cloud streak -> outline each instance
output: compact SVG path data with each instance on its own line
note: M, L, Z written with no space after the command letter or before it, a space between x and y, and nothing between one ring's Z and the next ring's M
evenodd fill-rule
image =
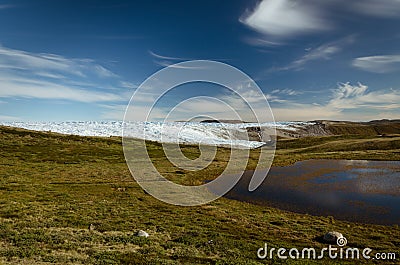
M0 97L5 98L21 97L28 98L51 99L59 99L83 102L102 102L119 101L124 100L124 91L130 83L124 81L116 74L90 59L72 59L53 54L43 53L34 53L12 49L0 46Z
M353 60L352 65L355 67L365 71L376 73L385 73L399 71L400 69L400 55L382 55L378 56L374 56L360 57Z
M189 67L190 66L174 65L180 62L188 61L193 60L205 60L224 61L228 61L229 59L218 58L198 59L186 57L173 57L169 56L161 55L149 50L148 53L154 58L153 62L158 65L164 67L170 67L182 69L201 69L201 67L197 67L193 66Z
M355 2L350 4L355 11L369 15L380 17L396 17L400 16L400 1L398 0L365 0L363 1L353 1Z
M0 10L8 9L16 7L14 6L16 5L6 4L1 4L0 6Z
M0 79L1 84L0 91L0 97L6 98L17 97L43 99L60 99L67 100L90 103L91 102L120 101L124 98L119 95L112 93L93 91L80 88L73 88L55 83L51 82L22 78L6 77L2 76Z
M340 40L328 43L319 46L313 49L312 48L307 50L306 54L295 60L286 66L275 68L270 69L269 72L279 71L296 70L296 71L304 69L304 66L308 63L315 61L325 60L329 60L336 54L342 51L344 46L354 42L355 36L351 36Z
M335 44L325 44L309 51L303 56L300 58L292 62L288 65L284 67L276 69L279 70L302 70L304 66L308 63L312 61L324 60L328 60L331 59L331 56L341 51L341 47Z
M174 65L174 64L185 61L190 60L194 60L190 58L177 57L173 57L161 55L156 53L152 51L148 51L150 55L154 58L153 62L158 65L164 67L170 67L184 69L189 68L187 67L183 67L178 65Z

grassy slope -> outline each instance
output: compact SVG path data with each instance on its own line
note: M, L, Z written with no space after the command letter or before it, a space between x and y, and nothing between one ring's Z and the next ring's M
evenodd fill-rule
M325 126L328 131L335 135L349 135L347 134L370 136L376 135L393 134L398 134L400 130L400 120L379 120L381 121L359 122L344 122L324 121Z
M256 258L256 250L266 242L272 247L313 247L320 249L326 245L319 242L318 237L331 230L342 231L347 238L351 247L370 247L377 251L396 252L399 258L400 230L398 226L367 225L335 220L331 217L317 217L292 213L225 199L220 199L210 204L196 207L180 207L165 204L146 194L132 179L125 163L119 139L69 136L36 132L0 127L0 263L23 263L28 264L41 262L103 264L174 264L178 263L197 264L257 264L263 262ZM340 136L280 140L274 165L283 165L309 158L400 159L400 138ZM160 170L173 179L188 184L192 183L190 176L174 168L166 161L158 144L148 143L149 151ZM215 176L228 157L227 149L220 149L217 160L207 173L202 175L192 175L197 181ZM135 237L133 233L139 229L147 231L150 235L148 239ZM194 158L198 152L194 147L186 146L183 152ZM254 167L258 150L253 152L249 168ZM86 228L92 223L97 228L91 232ZM335 262L327 259L324 264ZM302 263L289 260L288 263Z

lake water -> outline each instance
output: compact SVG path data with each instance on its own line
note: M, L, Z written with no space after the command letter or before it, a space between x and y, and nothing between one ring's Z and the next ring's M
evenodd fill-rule
M315 215L333 216L338 219L368 223L385 224L400 224L400 161L375 161L353 160L307 160L284 167L272 167L267 178L259 188L251 193L247 190L253 171L247 171L238 183L225 197L233 199L271 206L290 211Z

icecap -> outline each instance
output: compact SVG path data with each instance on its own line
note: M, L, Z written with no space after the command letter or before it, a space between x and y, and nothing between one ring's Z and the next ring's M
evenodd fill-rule
M0 122L1 125L16 127L39 131L48 131L60 133L87 136L121 136L124 132L124 136L169 143L183 143L196 144L198 143L216 145L225 145L252 148L256 148L265 144L264 142L243 140L247 137L239 137L246 133L246 128L251 127L265 127L295 131L296 129L311 123L307 122L300 122L254 123L228 124L226 123L195 123L173 122L168 123L152 122L133 122L125 123L121 121L86 121L78 122L72 121L70 122Z
M264 142L243 140L247 134L245 127L241 127L237 125L231 124L205 123L191 123L175 122L169 123L147 122L137 122L133 123L124 123L124 136L132 137L156 141L168 143L182 143L195 144L197 143L213 145L256 148L265 144Z

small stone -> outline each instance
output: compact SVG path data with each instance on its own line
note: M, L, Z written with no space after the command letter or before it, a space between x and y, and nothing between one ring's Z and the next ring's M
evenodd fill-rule
M146 237L146 238L150 235L148 233L142 230L139 230L136 234L136 236L141 237Z
M336 244L338 238L342 238L344 236L341 233L333 231L326 233L323 238L323 240L327 243L331 243Z

